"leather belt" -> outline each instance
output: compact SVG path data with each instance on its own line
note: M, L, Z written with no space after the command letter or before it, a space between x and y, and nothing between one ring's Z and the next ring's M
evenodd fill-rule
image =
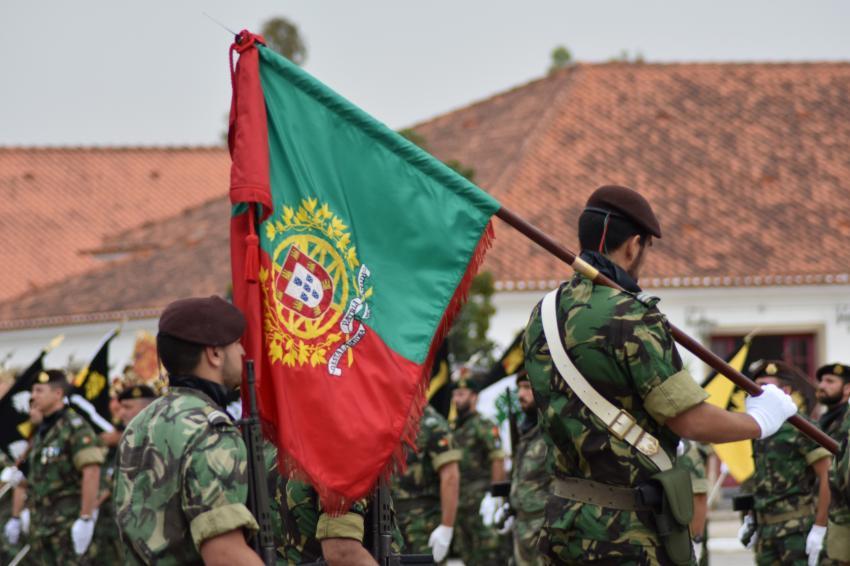
M756 512L756 516L758 524L765 525L775 524L801 518L814 517L815 511L813 507L808 506L801 509L796 509L782 513L768 513Z

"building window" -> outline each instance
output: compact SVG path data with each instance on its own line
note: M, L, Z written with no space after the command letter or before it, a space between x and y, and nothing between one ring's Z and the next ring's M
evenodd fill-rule
M744 367L745 373L750 364L761 359L776 359L784 361L797 367L814 382L815 364L814 354L815 350L815 336L812 332L803 334L767 335L757 335L753 337L748 357ZM743 345L743 335L717 335L711 337L711 350L720 357L727 360Z

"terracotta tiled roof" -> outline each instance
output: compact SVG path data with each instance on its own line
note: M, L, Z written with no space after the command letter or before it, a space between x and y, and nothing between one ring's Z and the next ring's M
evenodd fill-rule
M443 160L455 159L475 169L475 180L506 206L575 250L575 224L589 193L600 184L619 183L635 187L650 199L661 221L664 238L655 244L642 282L649 287L850 284L850 63L796 63L792 64L580 64L416 126L431 152ZM227 201L223 197L168 219L132 229L104 230L110 237L87 246L105 251L140 250L144 252L27 297L0 304L0 326L16 325L19 320L60 315L101 316L86 314L159 307L178 296L223 292L229 281L226 233ZM547 288L569 273L569 269L497 219L496 241L485 263L503 289ZM216 185L220 195L226 190L229 159L221 149L206 161L190 152L168 152L189 186ZM52 225L61 221L49 212L40 217ZM181 162L203 162L192 169ZM87 199L79 210L90 213ZM24 183L21 171L15 182Z
M0 148L0 242L0 266L0 300L53 283L95 267L103 262L83 252L104 246L102 238L108 234L167 217L228 191L229 158L224 148Z

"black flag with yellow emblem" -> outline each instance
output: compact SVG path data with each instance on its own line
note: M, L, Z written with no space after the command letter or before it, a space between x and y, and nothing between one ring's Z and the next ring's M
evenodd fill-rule
M111 341L119 334L120 329L115 329L105 336L91 362L76 375L69 398L70 403L78 413L88 421L98 432L111 432L115 430L112 421L112 416L109 408L110 400L109 365L109 349Z

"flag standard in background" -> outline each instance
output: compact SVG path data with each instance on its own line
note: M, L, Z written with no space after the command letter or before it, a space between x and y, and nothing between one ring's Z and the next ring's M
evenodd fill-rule
M750 440L711 445L720 460L726 464L731 475L740 483L750 477L755 471L751 441ZM703 388L709 395L707 402L721 408L741 412L745 411L745 400L746 394L743 390L737 389L735 384L723 375L717 374L713 377L708 379ZM741 347L728 363L733 368L738 371L743 371L749 353L751 340L747 338Z
M62 342L65 336L61 335L55 338L41 351L33 362L22 372L18 375L13 385L0 400L0 448L5 452L15 461L23 454L27 446L27 439L32 435L32 426L29 420L29 414L31 391L37 377L44 369L44 357Z
M109 365L109 349L111 342L120 332L120 327L110 332L104 337L91 361L76 375L69 398L70 403L78 413L82 416L94 427L96 431L113 432L115 429L112 423L112 416L109 408L110 396Z
M229 144L233 162L231 173L231 249L234 301L249 321L243 341L249 358L257 360L259 405L265 433L277 443L284 473L301 472L317 490L326 509L341 511L351 502L368 494L379 478L403 463L403 444L414 444L434 358L492 238L491 217L499 208L499 203L453 170L354 106L291 62L266 48L258 37L243 31L230 53L239 52L230 121Z
M449 417L452 404L452 387L449 354L448 340L444 340L433 359L431 375L428 387L427 396L428 402L444 417L448 419Z

